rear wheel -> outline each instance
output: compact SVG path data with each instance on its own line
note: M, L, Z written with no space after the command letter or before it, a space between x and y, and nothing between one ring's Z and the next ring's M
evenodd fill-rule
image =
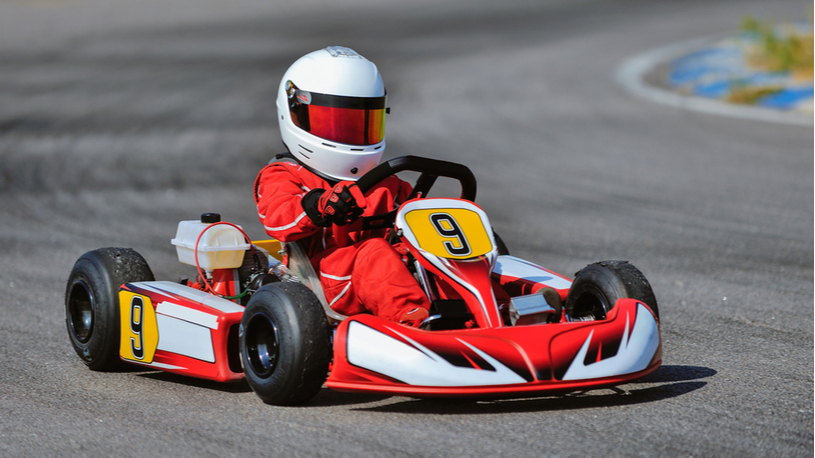
M315 295L304 285L292 282L281 282L264 286L255 292L247 305L242 319L240 337L241 360L247 381L252 389L264 402L274 405L294 405L306 402L317 394L327 378L330 346L328 322L321 304Z
M649 283L643 274L635 267L626 261L602 261L587 266L578 272L569 292L566 303L567 318L571 321L588 321L605 319L607 314L620 298L630 298L638 300L646 304L659 319L659 313L656 299Z
M125 365L118 356L120 334L118 289L123 283L154 280L153 274L143 257L130 248L101 248L84 254L77 260L68 279L65 298L65 309L67 330L75 351L86 365L92 370L109 371L120 369Z

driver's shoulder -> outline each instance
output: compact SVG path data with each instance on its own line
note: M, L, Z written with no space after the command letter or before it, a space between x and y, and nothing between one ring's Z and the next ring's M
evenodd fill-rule
M301 165L295 162L275 162L267 165L261 170L260 175L281 179L286 176L287 176L294 181L301 182L321 182L325 181Z

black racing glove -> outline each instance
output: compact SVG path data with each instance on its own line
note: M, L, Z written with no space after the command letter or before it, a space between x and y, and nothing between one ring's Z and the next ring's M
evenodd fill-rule
M329 191L318 188L310 191L301 199L301 204L306 213L315 224L322 227L326 227L333 224L340 225L348 224L361 216L367 203L365 198L354 181L344 181L337 184Z

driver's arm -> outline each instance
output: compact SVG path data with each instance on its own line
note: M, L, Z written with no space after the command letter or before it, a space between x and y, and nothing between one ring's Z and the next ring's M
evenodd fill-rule
M300 178L292 167L287 163L275 163L267 166L260 172L255 182L254 191L254 197L260 221L269 235L279 240L288 242L298 240L313 234L322 229L316 225L306 214L301 204L302 197L311 189Z

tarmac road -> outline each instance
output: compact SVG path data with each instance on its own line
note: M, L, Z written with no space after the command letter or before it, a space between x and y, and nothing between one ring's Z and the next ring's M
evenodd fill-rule
M813 447L813 128L709 116L632 98L613 81L617 65L631 55L692 38L731 33L744 14L781 20L806 15L806 6L794 1L482 1L357 1L253 2L6 1L0 7L0 390L0 456L515 456L812 456ZM178 263L171 243L178 222L212 210L261 237L251 198L251 183L257 171L281 148L272 100L284 69L302 54L335 43L352 47L378 64L389 89L388 158L410 153L466 163L479 179L479 200L513 253L569 275L592 261L624 258L639 267L650 280L660 303L665 365L646 379L614 389L522 400L448 403L323 391L304 408L264 406L245 384L221 385L156 372L94 373L74 355L64 328L63 288L74 260L85 251L104 246L132 246L148 259L158 279L174 279L191 269Z

